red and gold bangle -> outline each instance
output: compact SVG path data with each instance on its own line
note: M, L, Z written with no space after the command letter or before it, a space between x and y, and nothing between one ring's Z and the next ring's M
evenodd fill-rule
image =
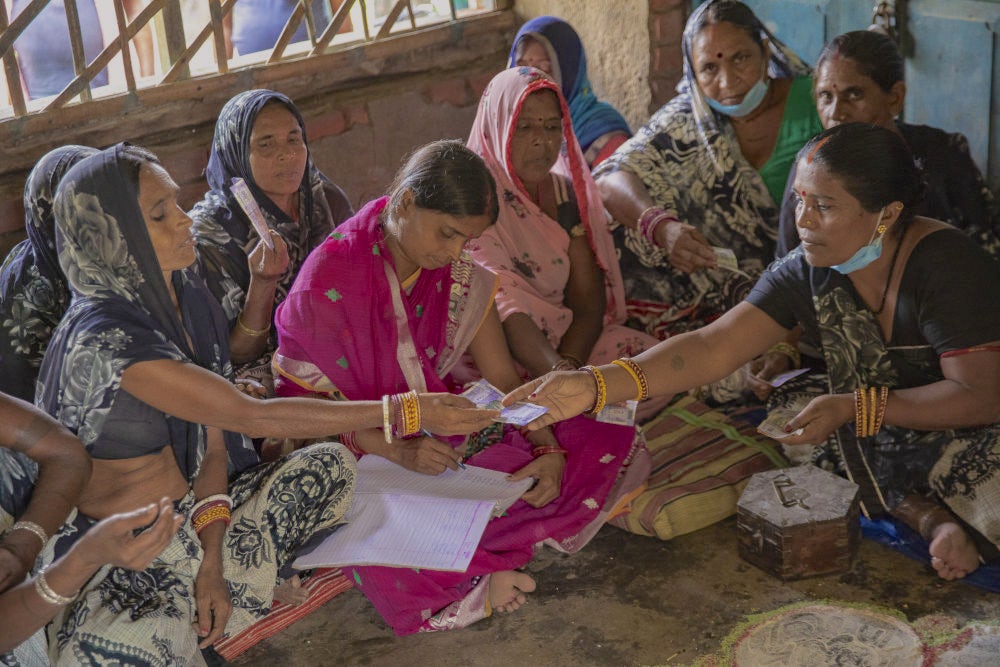
M341 443L347 447L358 459L366 453L360 448L357 442L356 432L350 431L342 433L340 437Z
M227 505L221 504L212 506L202 511L196 516L192 518L192 524L197 535L209 525L218 521L225 521L227 527L231 520L231 514L230 509Z
M885 415L889 390L887 386L880 387L880 392L878 406L876 412L876 420L872 436L873 435L879 432L882 427Z
M870 437L875 434L875 427L877 412L878 389L875 386L869 387L869 396L868 409L869 413L868 418L868 427L867 436Z
M591 414L598 414L605 406L607 398L607 386L602 372L596 367L592 365L582 366L580 370L584 371L591 375L595 382L596 391L595 402L587 412Z
M864 388L859 388L854 391L855 405L855 433L858 438L864 437L864 399L863 401Z
M559 453L564 455L568 455L568 451L561 447L556 445L545 445L541 446L532 447L532 455L534 459L544 455L552 453Z
M649 396L648 383L644 370L632 359L623 357L623 358L613 360L611 363L620 367L627 371L633 379L637 386L638 391L637 400L640 401L646 400Z

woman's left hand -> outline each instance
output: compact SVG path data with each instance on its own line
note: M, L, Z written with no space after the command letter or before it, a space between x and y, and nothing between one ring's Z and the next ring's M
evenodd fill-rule
M206 648L222 637L227 623L232 611L232 603L228 587L221 571L221 565L209 564L207 560L203 560L195 581L195 597L197 612L197 617L193 625L198 637L202 638L198 648Z
M813 399L799 414L787 423L785 430L789 435L779 441L785 445L800 445L809 444L816 445L824 443L831 434L843 425L853 420L855 403L853 394L826 394Z
M563 472L565 467L565 455L558 453L549 453L536 458L519 470L508 477L509 481L518 481L532 476L538 481L521 498L530 505L537 508L545 506L560 495Z
M779 352L768 352L750 362L748 378L748 385L756 397L762 401L766 400L774 388L769 381L777 375L792 369L792 361L787 355Z
M270 238L274 245L274 250L269 250L262 240L258 242L248 256L248 265L252 277L266 281L277 281L285 274L289 265L289 258L287 246L281 236L275 230L270 230Z

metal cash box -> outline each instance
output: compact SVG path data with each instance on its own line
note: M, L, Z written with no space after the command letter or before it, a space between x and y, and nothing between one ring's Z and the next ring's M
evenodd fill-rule
M858 486L850 481L811 465L757 473L751 477L737 504L738 549L740 557L784 581L790 581L818 575L846 572L856 555L860 536Z

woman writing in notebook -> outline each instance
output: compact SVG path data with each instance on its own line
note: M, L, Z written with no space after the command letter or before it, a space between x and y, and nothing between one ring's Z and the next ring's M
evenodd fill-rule
M454 374L467 352L483 377L505 392L520 384L493 301L496 276L472 261L464 247L497 221L498 205L494 181L482 159L456 141L441 141L416 150L397 175L388 196L369 202L308 257L291 291L275 315L280 341L275 357L278 395L319 395L334 399L364 400L391 394L405 405L410 392L459 390L461 384ZM530 561L535 543L549 540L568 552L581 548L603 523L618 497L645 480L642 440L636 429L578 419L526 436L500 422L467 438L454 439L403 428L357 430L341 437L359 455L379 455L411 470L433 475L456 467L463 458L474 465L510 473L513 480L533 477L538 481L504 516L491 520L467 571L458 573L381 567L354 567L359 587L398 634L463 627L497 610L516 610L536 583L519 569Z

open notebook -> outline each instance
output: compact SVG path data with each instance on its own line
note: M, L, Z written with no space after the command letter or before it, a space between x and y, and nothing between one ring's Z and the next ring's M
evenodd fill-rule
M458 471L447 470L436 477L407 470L381 457L365 455L358 463L358 474L353 505L345 517L347 524L332 534L310 553L300 556L292 565L299 569L353 565L377 565L457 571L464 571L468 566L490 517L500 515L530 487L532 478L513 483L506 480L508 474L469 465Z

